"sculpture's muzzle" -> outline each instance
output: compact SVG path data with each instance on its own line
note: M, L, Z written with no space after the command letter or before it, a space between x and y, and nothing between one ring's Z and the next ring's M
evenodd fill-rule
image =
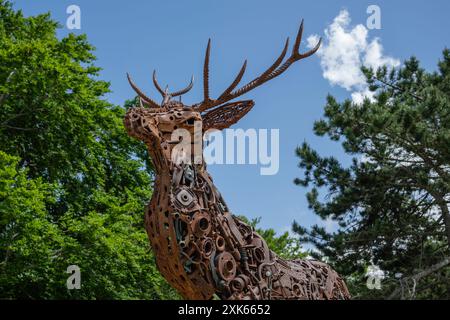
M134 137L145 142L149 140L154 139L159 137L157 126L155 122L154 116L150 113L148 109L137 107L133 107L128 110L125 116L124 121L124 125L129 135Z

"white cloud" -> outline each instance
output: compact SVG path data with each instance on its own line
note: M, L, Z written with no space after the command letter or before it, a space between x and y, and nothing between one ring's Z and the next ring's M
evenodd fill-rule
M355 91L351 93L351 97L353 102L358 104L362 103L365 97L370 98L368 99L373 100L374 92L370 91L364 84L360 86L365 88L359 89L359 91Z
M323 75L331 84L340 86L351 92L352 99L356 103L362 102L365 96L372 98L373 94L368 89L365 83L365 78L360 69L362 65L376 69L384 64L390 68L397 67L401 62L397 59L383 55L383 48L378 37L369 41L368 36L368 30L362 23L350 28L351 19L348 10L342 10L329 26L324 31L325 35L323 44L317 53L320 58L321 66L323 70ZM311 35L307 40L307 45L311 48L318 42L319 35Z

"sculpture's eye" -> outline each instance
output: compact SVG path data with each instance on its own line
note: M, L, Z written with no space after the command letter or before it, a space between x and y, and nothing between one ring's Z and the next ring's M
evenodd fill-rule
M190 118L188 119L184 122L188 125L194 125L195 121L195 118Z

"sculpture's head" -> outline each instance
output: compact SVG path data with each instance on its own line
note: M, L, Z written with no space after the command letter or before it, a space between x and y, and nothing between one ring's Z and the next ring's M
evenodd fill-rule
M140 105L129 109L126 114L124 123L129 135L146 142L150 152L162 154L165 158L170 159L172 146L180 140L173 141L173 133L178 129L185 129L190 135L191 141L195 141L194 136L196 126L201 125L201 134L209 129L222 129L227 128L243 117L254 105L253 100L248 100L229 102L283 73L292 64L315 53L318 49L321 41L311 50L303 54L299 52L303 29L303 22L302 20L291 55L285 60L289 42L289 37L286 41L283 51L273 64L263 73L240 88L237 88L245 72L247 62L246 60L234 80L217 99L211 99L209 95L209 73L210 41L208 41L205 57L203 76L203 86L204 98L202 102L188 106L174 99L188 92L193 87L193 78L187 88L174 92L169 92L167 88L163 90L157 82L156 73L153 71L153 83L163 99L160 105L142 92L134 83L128 74L129 83L138 95Z

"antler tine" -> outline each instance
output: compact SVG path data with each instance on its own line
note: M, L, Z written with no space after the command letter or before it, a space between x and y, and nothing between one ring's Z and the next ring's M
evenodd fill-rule
M299 31L298 31L294 45L292 51L292 55L290 56L297 56L299 53L299 46L300 46L303 34L304 22L303 18L299 27Z
M209 73L209 62L210 40L208 41L208 45L206 53L204 71L204 101L196 105L198 110L201 112L213 107L224 103L238 97L272 79L283 73L290 65L297 61L310 56L316 52L319 48L321 43L321 38L314 48L302 54L299 51L303 33L303 29L304 23L302 19L290 57L282 64L281 64L286 55L289 43L289 37L286 41L286 43L282 52L275 62L265 71L260 75L237 90L233 91L240 81L241 80L245 70L245 63L238 75L230 86L221 94L217 100L210 100L209 95L208 79Z
M306 58L312 55L316 52L317 52L320 47L322 40L322 38L319 38L319 40L315 47L308 51L302 54L301 55L301 59Z
M247 60L245 60L239 72L234 80L231 84L221 95L217 100L218 101L220 101L228 96L235 88L239 83L241 80L245 72L247 63Z
M140 107L148 109L152 112L161 112L162 110L162 108L160 107L155 108L146 101L140 97L139 98L139 103Z
M171 93L168 94L172 97L174 97L179 96L184 94L191 90L193 86L194 82L194 77L192 74L190 84L185 88L175 92Z
M318 42L314 48L304 53L303 54L299 52L299 47L301 43L303 32L303 18L302 20L296 38L293 48L291 56L287 59L285 63L275 70L269 74L267 76L262 83L263 83L272 79L283 73L291 64L297 61L308 57L315 53L319 48L321 44L322 39L320 38Z
M199 112L202 112L210 108L219 104L222 99L226 99L226 98L233 89L238 85L242 78L245 72L247 63L247 60L245 60L239 72L233 81L227 89L221 94L217 100L212 100L208 98L208 100L196 105Z
M128 72L127 74L127 79L131 86L138 95L144 102L152 107L156 108L160 108L161 106L153 100L145 95L135 84L132 80Z
M321 44L322 39L321 37L315 47L308 51L302 54L299 51L299 47L302 39L303 31L303 18L297 35L295 44L293 48L292 56L297 58L295 61L308 57L315 53L319 48Z
M208 39L207 49L206 50L204 64L203 77L204 97L204 102L209 102L210 98L209 97L209 67L210 53L211 39Z
M164 90L162 90L162 89L157 81L156 74L156 70L154 70L153 73L153 78L152 76L154 86L155 86L158 91L162 96L163 97L165 97L166 94Z
M275 62L263 73L258 77L254 79L235 92L230 95L236 97L245 93L262 84L267 81L266 78L269 75L275 70L276 70L281 63L285 57L289 44L289 38L287 38L282 52Z

